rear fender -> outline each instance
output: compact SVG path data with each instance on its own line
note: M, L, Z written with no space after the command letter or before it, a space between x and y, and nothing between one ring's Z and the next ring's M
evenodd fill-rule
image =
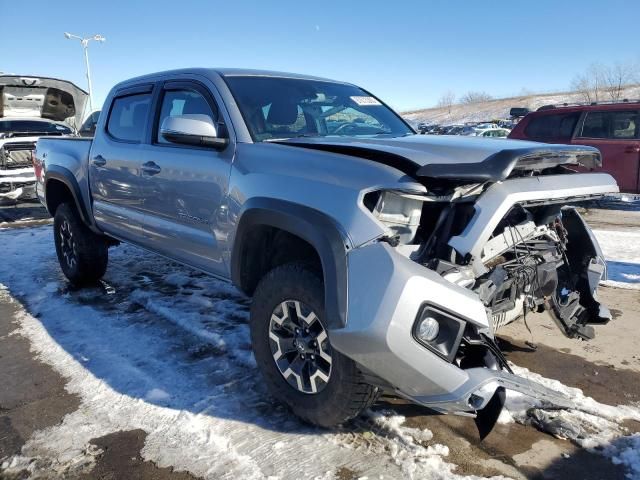
M47 209L52 216L55 214L50 201L50 197L47 188L52 180L58 181L65 185L69 192L73 200L75 206L83 222L93 230L99 233L95 226L92 218L87 207L84 202L78 182L74 175L66 168L56 165L48 165L46 171L44 178L44 189Z

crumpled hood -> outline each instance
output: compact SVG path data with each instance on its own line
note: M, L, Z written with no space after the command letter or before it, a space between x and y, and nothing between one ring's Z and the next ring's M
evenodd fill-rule
M597 149L590 147L567 145L553 145L527 141L503 139L488 139L476 137L410 135L403 137L390 138L380 137L365 138L349 137L304 137L281 140L276 143L328 151L365 158L387 164L414 176L466 181L497 181L504 180L514 168L532 169L549 167L568 163L579 164L592 168L600 164L600 155Z
M82 118L88 95L85 91L68 81L43 77L10 75L0 75L0 117L42 118L59 122L65 122L78 129L82 122Z

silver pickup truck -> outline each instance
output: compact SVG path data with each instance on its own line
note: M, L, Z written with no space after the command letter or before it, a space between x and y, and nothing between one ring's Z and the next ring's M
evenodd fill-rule
M531 311L548 311L564 335L586 339L594 336L594 325L605 324L612 317L595 295L599 280L607 273L602 253L587 224L569 204L619 191L609 174L574 172L599 166L601 157L595 148L476 138L421 136L378 98L353 84L294 74L228 69L189 69L148 75L116 84L107 98L93 139L40 139L36 149L37 194L54 219L55 246L61 267L69 281L79 285L95 282L106 273L109 247L122 240L232 282L252 299L250 327L255 358L272 394L305 420L325 427L346 421L371 404L383 390L440 412L473 415L484 432L491 429L504 403L505 389L512 389L551 403L567 402L552 391L513 374L494 338L499 328Z

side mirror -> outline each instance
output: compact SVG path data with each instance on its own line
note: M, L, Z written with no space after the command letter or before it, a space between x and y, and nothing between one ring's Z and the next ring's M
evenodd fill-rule
M186 115L170 116L164 119L160 128L160 135L166 140L173 143L209 147L218 150L223 150L229 143L229 139L218 137L218 133L216 127L211 119L208 115L200 114L184 114Z

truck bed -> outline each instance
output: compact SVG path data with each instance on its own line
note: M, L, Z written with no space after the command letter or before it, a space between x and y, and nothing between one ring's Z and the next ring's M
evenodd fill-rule
M44 198L44 183L46 175L71 175L75 178L79 187L79 194L83 199L84 205L90 205L88 182L87 174L88 170L87 165L92 139L80 137L54 137L50 138L41 138L36 145L34 160L34 167L37 179L36 192L41 202L46 206L46 198ZM49 167L46 162L51 150L55 150L55 165Z

